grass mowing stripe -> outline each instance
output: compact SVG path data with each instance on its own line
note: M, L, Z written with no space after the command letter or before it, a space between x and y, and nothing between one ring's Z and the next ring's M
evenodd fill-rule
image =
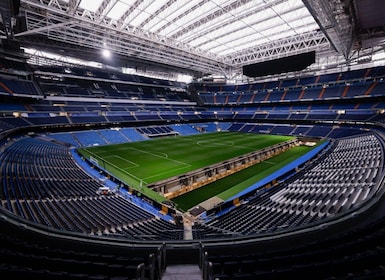
M124 170L127 170L133 167L137 167L138 165L135 163L127 159L123 158L120 156L115 155L111 155L104 158L116 165L130 165L126 167L125 166Z
M115 145L101 146L87 148L87 150L107 161L103 156L115 154L128 159L138 165L138 168L130 169L130 173L140 178L145 178L149 177L153 178L152 182L158 181L169 177L178 175L241 155L251 151L250 149L257 150L276 143L282 142L293 137L271 136L253 134L231 133L224 132L218 133L199 134L198 137L190 136L159 138L152 140ZM219 143L230 140L236 143L236 146L224 147L216 149L198 145L197 142L205 139L210 139ZM142 150L155 154L163 153L168 155L168 160L163 159L130 150L126 150L130 148ZM240 146L248 148L240 150ZM161 176L158 174L165 174L168 176ZM185 139L192 140L186 143ZM174 165L169 161L174 160ZM180 166L186 166L185 170Z
M162 155L158 155L155 153L150 152L142 150L135 148L130 148L136 150L140 152L149 154L149 155L162 158L168 160L173 161L179 164L187 166L191 166L190 165L180 161L169 158L167 153L159 153Z
M84 156L89 158L90 154L99 160L99 166L103 167L113 175L134 188L139 188L140 181L145 179L147 183L152 183L175 176L178 176L197 169L248 153L252 150L257 150L295 138L291 136L269 135L233 132L221 132L217 133L209 133L184 136L175 136L160 138L144 141L102 146L89 147L84 149L80 148L77 150ZM127 162L114 160L114 162L110 164L109 159L113 154L131 162L129 172L125 172L127 167ZM217 147L212 148L212 144L208 145L199 145L203 141L210 143L217 143ZM135 163L137 167L131 166ZM161 195L156 195L157 199Z
M298 146L300 147L295 147L283 153L273 157L268 160L270 162L263 162L247 168L227 177L223 178L205 186L180 196L171 200L176 203L179 208L185 211L214 196L217 196L224 200L225 200L245 189L288 164L311 150L314 147Z
M231 188L220 193L218 196L224 200L226 200L231 197L248 187L268 176L283 167L287 165L308 152L315 147L299 146L289 150L281 154L274 157L267 162L262 162L260 167L259 172L254 173L250 178L250 183L249 180L242 181L236 184ZM275 164L273 165L269 162L274 162Z

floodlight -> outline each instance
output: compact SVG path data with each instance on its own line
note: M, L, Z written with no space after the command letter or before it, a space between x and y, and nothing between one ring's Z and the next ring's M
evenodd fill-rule
M108 58L111 56L111 52L109 50L105 49L103 49L102 52L103 57Z

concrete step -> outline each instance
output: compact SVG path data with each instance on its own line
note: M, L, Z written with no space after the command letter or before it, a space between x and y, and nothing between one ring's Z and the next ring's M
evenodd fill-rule
M203 279L201 273L201 271L198 265L192 264L180 264L176 265L168 265L165 270L162 276L162 280L181 280L179 279L188 280L201 280Z

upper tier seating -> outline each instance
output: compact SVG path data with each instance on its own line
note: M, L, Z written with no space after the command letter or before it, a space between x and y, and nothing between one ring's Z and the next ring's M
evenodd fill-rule
M385 89L385 81L364 81L350 84L342 84L304 88L275 89L273 90L263 90L252 93L246 92L221 92L217 93L209 92L200 92L199 95L203 102L208 105L234 105L279 102L286 101L284 102L313 101L340 99L350 99L358 97L372 97L381 96Z

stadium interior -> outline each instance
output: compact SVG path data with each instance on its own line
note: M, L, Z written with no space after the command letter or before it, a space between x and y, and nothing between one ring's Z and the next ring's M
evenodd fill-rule
M0 279L37 279L186 280L306 279L384 279L385 275L385 52L385 2L381 0L193 0L187 1L107 0L1 0L0 5L0 263Z

